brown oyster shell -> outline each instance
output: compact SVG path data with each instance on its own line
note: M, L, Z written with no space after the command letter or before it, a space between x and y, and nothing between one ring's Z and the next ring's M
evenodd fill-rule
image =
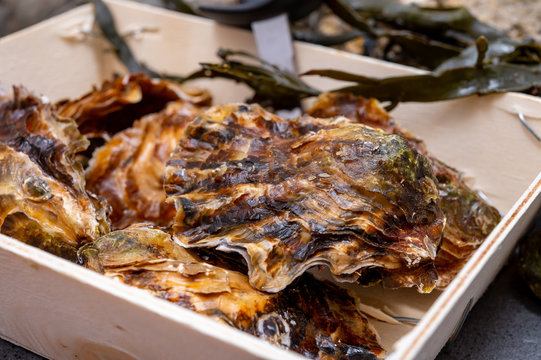
M114 135L110 141L95 151L86 172L87 188L96 194L104 197L112 207L110 218L115 228L121 229L135 223L150 222L162 226L170 226L175 215L174 205L165 202L166 196L163 187L165 172L165 164L183 133L187 123L204 109L183 100L179 100L170 103L161 112L147 115L134 122L133 126Z
M325 264L338 281L356 281L366 271L373 268L398 272L433 260L440 242L444 222L434 176L429 161L402 138L340 118L331 121L306 117L285 121L255 105L231 104L213 108L204 113L188 126L168 164L165 185L169 201L174 201L178 210L173 230L175 238L186 247L215 247L219 250L240 253L248 263L250 282L255 288L270 292L279 292L310 267ZM434 286L434 278L432 283L413 284L429 292Z
M498 210L486 202L480 195L465 184L459 172L430 155L423 142L407 131L399 127L379 106L377 101L373 99L367 99L349 94L332 93L334 94L322 94L307 113L311 115L329 118L340 116L345 116L353 121L379 128L387 132L400 135L406 139L430 160L438 182L438 188L441 199L441 205L446 217L446 226L444 230L442 245L435 260L437 277L436 287L445 288L502 218ZM384 279L388 286L398 286L407 278L400 274L398 280L394 274L388 274ZM418 270L413 270L409 278L415 281L422 281Z
M135 120L139 119L145 115L158 112L164 109L169 102L180 100L199 106L210 106L211 98L209 91L186 87L175 82L161 79L152 79L143 74L135 74L117 78L111 81L105 81L100 89L96 89L75 100L58 102L57 107L57 112L60 116L73 118L78 125L81 133L89 137L101 137L108 138L118 132L131 126Z
M264 339L279 346L290 349L312 359L345 359L353 356L357 359L374 359L383 353L375 331L364 316L357 311L354 302L345 291L327 282L317 281L310 276L303 277L293 286L278 294L269 295L251 288L247 276L240 273L204 263L197 257L173 242L170 236L160 230L136 226L113 232L80 249L80 260L85 266L130 285L146 290L152 294Z
M17 239L70 259L74 259L77 247L98 237L109 231L107 216L108 208L105 203L86 191L81 165L76 159L76 154L88 147L88 142L78 131L75 123L71 120L55 115L47 101L32 94L22 88L14 87L13 96L0 96L0 231Z
M447 224L444 231L444 238L435 261L436 268L438 275L437 288L444 288L449 284L475 251L501 220L501 216L498 210L486 202L478 193L471 189L462 181L461 174L454 169L432 158L438 182L442 208L447 218Z

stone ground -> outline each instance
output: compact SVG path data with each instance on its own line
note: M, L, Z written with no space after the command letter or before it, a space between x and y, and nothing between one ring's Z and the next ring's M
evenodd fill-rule
M541 41L541 1L537 0L448 0L449 3L461 3L471 7L473 12L483 21L491 23L495 26L508 31L513 35L520 37L534 37L537 41Z
M510 35L518 38L531 37L541 42L541 1L537 0L436 0L408 0L411 2L416 2L422 4L433 5L438 3L447 6L466 6L476 16L481 20L503 30L509 31Z

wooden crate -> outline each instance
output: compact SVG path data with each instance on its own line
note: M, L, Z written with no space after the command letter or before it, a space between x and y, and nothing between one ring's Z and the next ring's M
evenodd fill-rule
M424 140L431 152L442 160L465 172L505 216L446 291L422 295L412 289L386 290L379 287L357 290L364 296L384 302L398 314L422 318L417 326L375 323L391 359L429 359L435 357L467 312L492 280L541 205L541 147L519 122L516 112L522 112L537 132L541 133L541 99L519 94L505 94L426 104L401 104L392 114L398 123ZM297 354L277 348L251 336L117 282L4 236L0 236L0 336L49 358L62 359L80 358L141 359L153 358L226 359L257 358L289 359L300 358ZM107 43L101 38L75 36L79 28L88 28L93 21L91 5L86 5L22 31L0 39L0 81L5 85L22 84L55 100L81 95L116 71L123 72L123 68L107 50ZM126 1L109 0L121 32L143 26L157 29L128 40L137 57L158 70L184 74L193 71L201 61L216 61L215 52L219 47L255 51L255 45L250 32L217 25L210 21ZM414 73L418 70L313 45L296 43L299 72L315 68L337 68L373 76L384 76ZM197 84L211 89L216 103L244 100L250 92L245 88L224 80L202 80ZM337 82L316 78L306 79L320 89L335 86Z

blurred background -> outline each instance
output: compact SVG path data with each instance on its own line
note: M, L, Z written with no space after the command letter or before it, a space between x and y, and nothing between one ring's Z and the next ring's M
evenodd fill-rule
M541 41L541 1L537 0L403 0L404 3L416 3L429 6L439 5L446 6L465 6L479 19L507 32L513 37L523 38L530 37ZM73 8L87 2L86 0L0 0L0 36L2 36ZM186 0L186 4L227 4L236 3L241 0ZM173 1L163 0L134 0L134 1L162 7L174 8Z

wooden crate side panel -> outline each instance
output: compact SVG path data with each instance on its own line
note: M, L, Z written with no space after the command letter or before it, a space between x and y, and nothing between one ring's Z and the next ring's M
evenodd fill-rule
M500 223L464 267L450 285L434 303L423 319L414 329L395 344L395 350L390 358L392 360L401 360L434 359L452 334L457 330L463 318L482 295L502 267L521 236L529 226L541 207L541 173L534 182Z
M57 359L170 359L178 358L195 359L219 358L224 359L242 359L265 358L300 359L297 355L280 349L250 335L241 332L203 316L156 298L139 289L132 288L4 236L0 236L0 302L1 306L0 335L48 358Z

